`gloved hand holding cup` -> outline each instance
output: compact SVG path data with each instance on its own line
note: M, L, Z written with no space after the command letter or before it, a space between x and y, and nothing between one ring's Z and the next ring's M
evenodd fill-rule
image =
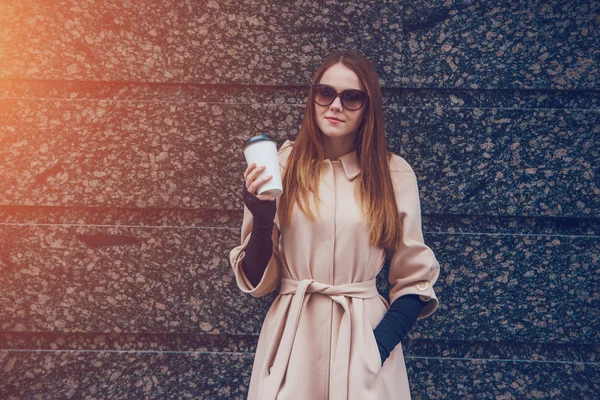
M274 200L283 193L281 176L276 144L267 134L262 134L249 139L244 147L244 153L248 167L244 174L245 183L247 191L262 200Z

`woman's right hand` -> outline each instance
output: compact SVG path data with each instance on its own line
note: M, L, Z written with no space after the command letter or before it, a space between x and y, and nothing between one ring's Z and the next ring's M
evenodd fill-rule
M265 183L272 179L272 175L267 175L263 177L257 179L258 175L262 173L265 169L267 167L263 165L259 167L256 166L256 163L251 163L247 168L244 173L244 177L246 190L250 193L254 195L260 200L275 200L275 197L268 195L263 194L259 195L255 194L257 189Z
M263 226L270 225L273 223L276 213L276 206L275 197L266 194L256 195L255 192L260 186L272 179L271 174L257 179L258 175L265 169L265 166L257 167L255 163L249 165L244 173L244 184L243 199L246 206L252 214L256 223Z

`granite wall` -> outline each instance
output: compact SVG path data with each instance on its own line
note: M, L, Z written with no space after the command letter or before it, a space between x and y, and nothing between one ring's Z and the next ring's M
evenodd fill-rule
M600 398L600 179L600 30L600 2L587 0L474 1L470 0L358 1L233 1L151 0L139 2L61 1L2 1L0 14L0 399L245 398L260 325L272 298L255 299L238 291L226 255L239 241L242 203L239 193L244 162L239 143L250 136L268 130L282 143L298 133L310 76L323 57L333 49L350 48L364 52L376 64L384 89L386 128L391 148L413 166L419 180L426 242L434 249L443 269L436 288L441 305L435 315L418 323L403 344L414 399L527 399L532 398L591 399ZM385 294L387 265L378 280Z

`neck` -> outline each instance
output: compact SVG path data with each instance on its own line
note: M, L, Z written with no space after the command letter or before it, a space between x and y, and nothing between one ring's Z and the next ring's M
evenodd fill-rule
M333 138L324 135L324 155L325 159L329 159L331 161L336 161L342 156L356 150L355 135L348 135L343 137Z

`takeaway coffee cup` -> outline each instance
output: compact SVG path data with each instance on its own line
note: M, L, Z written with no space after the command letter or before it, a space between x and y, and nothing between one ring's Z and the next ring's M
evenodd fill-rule
M255 163L257 167L264 165L266 166L265 170L257 177L257 179L264 176L272 175L272 179L268 181L258 188L256 194L266 194L277 198L283 193L281 175L279 165L276 143L266 134L262 134L250 138L245 145L243 150L248 165Z

